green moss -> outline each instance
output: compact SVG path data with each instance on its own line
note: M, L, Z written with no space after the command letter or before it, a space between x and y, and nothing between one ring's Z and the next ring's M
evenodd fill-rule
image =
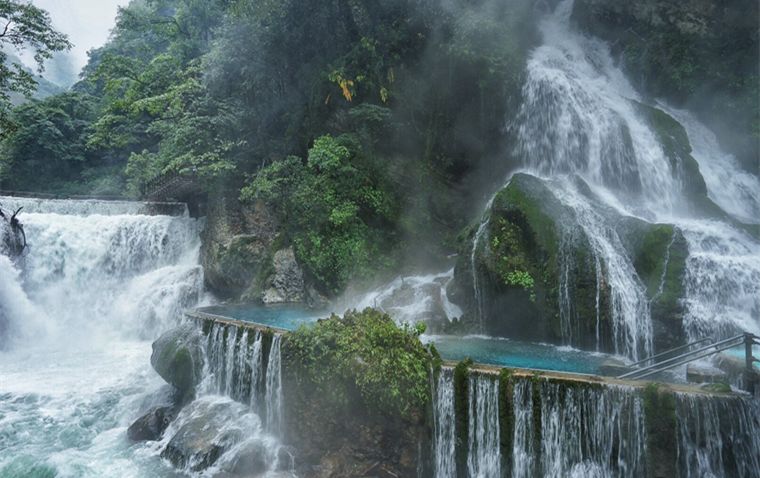
M537 244L548 252L550 256L555 256L558 252L558 236L554 220L542 210L542 203L529 195L525 191L531 187L524 184L528 176L515 176L508 186L500 191L494 199L493 207L494 211L519 211L524 217L525 224L529 224ZM538 181L537 179L531 178L531 180Z
M677 438L676 405L675 396L673 392L655 383L651 383L643 390L644 410L647 440L648 476L676 476L677 458Z
M706 198L707 190L704 180L700 172L698 163L691 154L692 150L687 133L681 124L662 110L634 101L634 104L642 115L646 118L656 134L665 154L669 160L672 171L682 180L684 192L695 198Z
M705 384L700 387L703 390L713 393L732 393L732 390L729 384L723 383L711 383L709 384Z
M473 363L472 359L468 358L455 365L453 378L454 394L455 418L456 444L455 444L457 468L459 476L466 476L467 472L468 436L469 398L469 369Z
M512 371L508 369L502 368L499 374L499 419L500 441L501 456L503 461L503 469L511 469L511 460L513 448L514 426L514 404L512 399L513 395L513 388Z

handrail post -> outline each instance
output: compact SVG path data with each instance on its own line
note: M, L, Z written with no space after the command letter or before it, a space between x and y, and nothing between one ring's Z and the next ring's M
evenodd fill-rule
M745 355L745 367L746 365L744 381L744 387L747 392L754 395L755 387L755 373L753 367L754 358L753 357L753 352L754 336L749 333L744 333Z

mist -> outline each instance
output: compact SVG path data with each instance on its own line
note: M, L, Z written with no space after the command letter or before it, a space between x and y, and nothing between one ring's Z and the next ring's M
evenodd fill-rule
M78 78L79 72L88 60L87 52L91 49L102 45L107 41L115 20L118 7L128 4L130 0L33 0L32 3L48 11L52 18L54 26L60 31L68 35L73 46L70 51L56 54L53 59L47 62L43 76L50 81L62 87L70 87ZM20 56L27 66L33 67L34 63L31 52L24 52Z

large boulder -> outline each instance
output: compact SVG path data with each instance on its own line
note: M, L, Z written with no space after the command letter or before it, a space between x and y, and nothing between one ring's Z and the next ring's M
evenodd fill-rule
M202 378L204 358L200 332L193 324L185 324L165 333L154 342L152 346L151 364L158 374L168 383L174 386L184 401L193 396L195 388Z
M567 199L560 200L562 184L548 182L526 174L516 174L505 188L496 195L478 240L474 228L467 237L466 250L461 254L456 273L458 301L465 305L466 315L479 318L486 333L522 339L555 342L569 342L578 347L614 351L611 291L607 265L595 249L580 222L579 209L569 206ZM571 189L593 208L593 217L603 223L633 267L636 281L641 285L652 312L656 349L662 349L682 342L682 316L683 276L688 249L682 234L670 224L653 224L623 215L603 205L580 178L568 178L576 183ZM478 297L474 295L473 276L478 282Z

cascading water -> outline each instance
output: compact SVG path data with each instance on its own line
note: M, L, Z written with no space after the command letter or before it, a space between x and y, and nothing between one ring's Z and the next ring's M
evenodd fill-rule
M527 380L520 380L515 383L513 388L514 430L512 456L512 478L532 478L535 474L536 462L535 443L534 409L532 402L533 398L533 384Z
M469 378L469 386L468 445L469 450L467 464L469 476L473 478L482 478L497 477L501 475L501 463L499 417L499 383L495 377L479 374L471 374Z
M639 477L645 473L644 461L645 445L643 405L632 389L608 387L597 389L586 387L574 387L542 382L540 390L542 405L541 453L543 474L547 477L561 477L568 476L577 477Z
M281 357L281 334L275 334L273 338L268 360L266 375L265 402L266 412L266 422L268 429L277 434L279 433L282 419L282 402Z
M281 335L275 334L271 338L267 360L263 361L265 335L259 330L254 330L213 322L208 331L205 347L205 378L201 388L201 398L204 402L214 404L226 413L235 415L230 420L240 421L239 426L246 428L238 433L229 431L230 426L222 422L211 424L219 428L214 440L227 450L208 472L213 477L215 472L236 466L236 460L244 459L245 454L252 452L247 448L254 447L254 452L265 456L265 471L292 471L294 465L292 457L277 439L282 418L281 403L282 394L280 349ZM184 422L192 424L193 416L187 416ZM172 425L172 431L181 430L181 426ZM230 433L237 439L232 441L226 437ZM286 463L281 461L288 456ZM180 415L178 422L183 423Z
M258 330L246 330L233 325L213 323L206 338L206 378L202 388L205 395L219 395L226 396L247 405L263 418L263 427L275 435L279 433L282 418L281 347L281 335L275 333L272 337L266 362L263 361L263 353L264 335Z
M607 287L615 351L634 359L652 352L652 323L645 289L617 232L617 221L601 211L606 208L624 216L634 216L650 222L674 223L687 240L689 251L685 274L684 327L689 339L732 333L739 329L760 333L760 242L728 219L707 220L693 215L698 206L686 187L685 167L667 154L639 106L644 101L612 59L607 44L574 31L569 24L574 1L564 0L540 24L544 44L533 51L528 62L522 107L512 125L517 137L515 152L530 173L550 180L550 187L559 200L574 211L578 226L591 246L597 270L597 289ZM720 151L714 135L687 113L657 104L685 127L711 199L737 220L756 223L760 214L760 181L756 175L740 170L734 158ZM561 273L558 293L565 341L572 344L572 287L566 283L568 275ZM573 176L581 177L593 193L593 198L579 191ZM567 272L573 266L566 262L559 270ZM573 260L570 255L560 255L563 261ZM597 300L597 308L607 305Z
M497 477L505 475L515 478L531 478L537 476L586 478L637 477L646 475L646 443L643 402L639 392L629 387L609 385L572 384L519 378L512 381L511 410L500 410L499 382L494 375L472 371L469 378L468 415L467 477ZM456 477L455 450L456 434L455 430L453 373L451 369L443 369L437 383L434 404L435 433L434 458L436 477ZM511 413L512 450L506 461L511 463L511 470L502 470L500 416Z
M747 478L756 476L760 469L760 405L757 400L738 398L720 398L696 395L676 394L676 413L678 433L678 466L679 476L686 478L726 478L730 477Z
M456 478L455 445L456 441L455 418L454 399L453 370L449 368L442 368L434 392L434 424L435 428L434 449L434 470L436 478Z
M164 209L177 215L141 215L146 206L136 203L58 201L0 198L4 207L16 209L24 205L22 217L29 245L23 263L17 265L0 255L0 314L8 322L10 340L0 358L0 476L15 476L19 473L67 476L168 476L174 473L149 445L131 446L126 438L125 427L145 409L144 400L163 385L150 367L151 341L159 332L175 324L180 310L198 303L202 292L202 270L199 265L199 223L177 204Z

